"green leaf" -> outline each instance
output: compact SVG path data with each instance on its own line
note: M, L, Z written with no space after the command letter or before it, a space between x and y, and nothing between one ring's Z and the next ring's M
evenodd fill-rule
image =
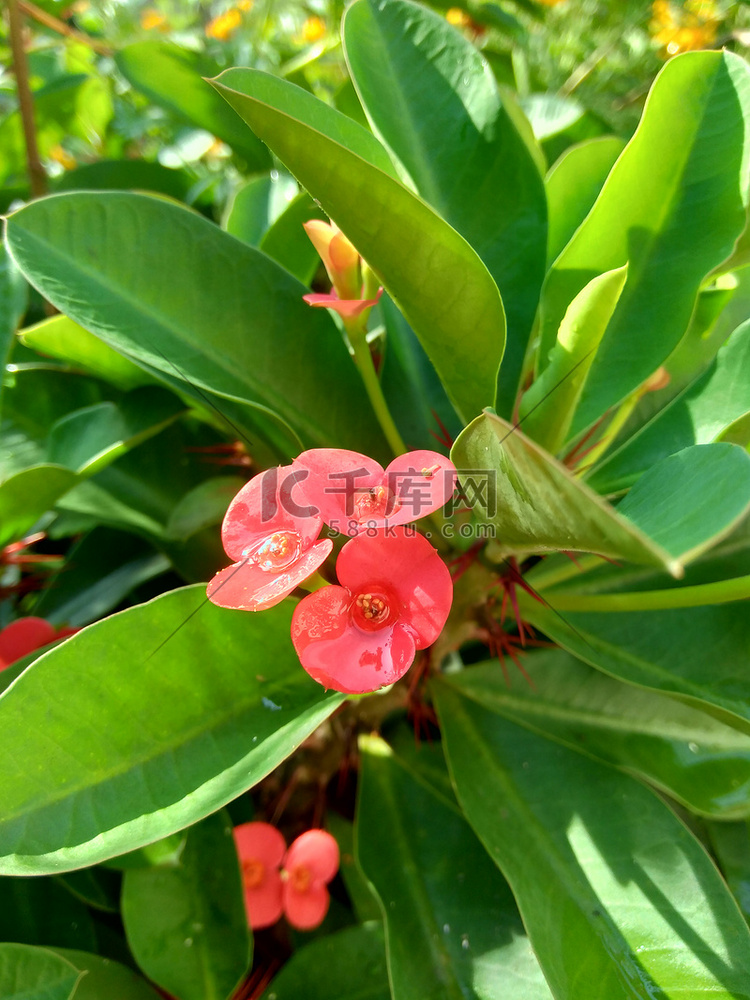
M148 386L128 392L118 403L106 402L70 413L51 428L48 444L48 456L50 463L67 467L82 476L91 476L113 462L123 454L161 431L185 412L185 405L172 393L161 388Z
M558 453L566 442L571 424L597 350L623 290L627 277L627 265L593 278L575 297L565 313L555 342L550 351L548 364L522 398L519 410L519 422L523 421L526 434L552 453Z
M588 667L561 650L541 651L523 659L523 666L531 682L515 670L506 679L496 661L485 663L446 678L445 682L464 696L511 721L587 755L620 768L651 783L686 805L692 811L725 819L750 815L750 748L747 735L673 699L621 683Z
M568 243L592 207L611 169L624 147L624 140L614 136L606 136L581 143L568 149L550 170L545 183L549 211L547 260L551 264Z
M471 824L510 882L535 952L557 1000L636 1000L655 996L715 997L724 1000L746 1000L750 995L750 933L712 863L694 838L660 799L629 776L533 734L457 694L445 682L434 685L448 760L459 798Z
M153 383L154 379L131 361L64 315L60 314L20 330L19 337L23 344L43 354L69 363L125 391Z
M268 175L253 178L235 193L224 226L227 232L252 246L258 247L264 234L297 194L298 188L294 179L285 174L280 175L276 172L276 177Z
M246 483L246 479L233 476L220 476L211 478L189 490L172 510L167 526L167 534L173 539L184 539L207 527L221 523L232 499Z
M10 476L0 484L0 547L22 537L54 503L79 481L76 473L59 465L51 464L39 464Z
M250 787L287 757L344 698L327 694L301 670L289 638L291 601L256 616L219 609L206 602L203 585L176 591L96 623L38 659L0 699L0 768L0 798L4 803L0 829L0 872L7 874L40 874L77 868L132 850L176 831L204 817Z
M186 208L146 195L106 192L95 195L80 193L55 196L29 204L7 221L7 235L12 254L23 270L60 309L111 346L183 383L271 410L285 419L306 444L349 447L382 455L385 448L359 376L336 327L323 310L313 310L301 299L306 289L262 253L238 241Z
M386 964L382 929L380 924L371 922L360 926L348 928L314 941L295 952L262 995L262 1000L298 1000L303 997L307 1000L391 1000Z
M0 410L1 410L6 362L10 355L16 331L26 308L28 293L27 286L25 281L7 252L5 247L1 244L0 249Z
M218 66L202 55L165 42L145 41L129 45L119 51L115 57L118 68L132 85L161 106L173 112L181 119L206 130L224 141L246 160L249 170L264 170L271 164L268 152L262 143L244 129L237 118L218 97L204 78L214 76L218 70Z
M159 1000L159 994L131 969L117 962L99 955L55 947L54 952L85 974L81 977L75 992L75 1000L132 1000Z
M271 257L304 284L309 286L321 265L321 260L303 228L304 223L313 219L327 221L327 217L307 193L302 191L277 218L266 232L260 242L260 249Z
M523 617L585 662L627 682L679 697L716 716L727 723L750 733L750 679L747 668L747 651L750 646L750 622L744 602L635 612L579 612L564 610L564 616L556 609L564 603L561 594L550 593L546 607L521 595L519 600Z
M708 824L708 834L720 868L747 922L750 923L750 827L747 822L725 823L712 822Z
M0 877L0 940L32 945L69 947L85 949L96 949L96 939L93 922L87 907L53 878L25 879Z
M123 881L122 912L128 943L139 966L152 980L182 1000L222 1000L229 996L248 968L252 943L248 930L238 862L228 815L221 811L189 829L184 849L175 865L133 869L126 872Z
M497 552L585 551L644 564L665 567L675 575L680 575L680 565L570 472L512 425L491 413L485 413L470 424L457 439L451 453L469 502L471 484L485 488L484 497L478 497L473 507L474 514L486 527L483 536L496 539L493 546Z
M358 861L380 897L384 915L390 979L394 1000L462 1000L466 998L521 1000L544 1000L551 997L527 940L510 891L451 798L446 799L376 737L361 741L362 765L356 825Z
M386 152L365 129L288 82L251 69L231 69L214 81L215 87L281 159L346 234L374 270L405 315L433 363L455 407L466 418L494 400L496 371L502 355L505 337L505 318L498 290L484 265L469 245L429 207L393 178Z
M546 245L546 203L543 181L527 147L504 108L490 66L474 45L436 13L403 0L360 0L347 8L343 28L346 56L353 81L375 131L414 184L417 193L468 241L486 265L501 293L507 319L508 335L498 391L498 408L508 417L513 410L526 348L544 276Z
M84 190L131 190L155 192L184 202L195 181L187 171L167 168L159 163L138 159L122 159L118 160L102 160L82 165L72 170L68 170L51 180L50 188L55 193Z
M730 424L750 411L750 320L736 329L727 342L719 351L715 361L706 372L619 449L606 458L586 480L600 492L612 492L629 486L640 475L660 460L691 445L706 444L715 440Z
M543 292L540 361L543 367L566 309L579 290L596 275L629 263L628 281L593 364L572 429L574 437L640 385L664 361L687 329L700 285L707 274L732 252L734 243L744 227L747 198L748 119L750 115L750 72L742 59L726 51L690 53L669 60L653 85L639 128L614 167L594 207L550 271Z
M21 1000L70 1000L76 991L76 985L83 976L69 961L47 949L18 944L1 943L0 948L0 996Z
M659 462L643 474L617 508L618 513L630 520L670 554L684 562L692 560L731 531L750 507L750 454L734 444L715 443L689 447Z

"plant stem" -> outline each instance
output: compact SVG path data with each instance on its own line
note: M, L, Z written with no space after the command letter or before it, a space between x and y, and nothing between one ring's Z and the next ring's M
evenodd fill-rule
M707 584L658 590L605 594L578 594L565 591L554 591L554 606L556 611L579 611L584 612L637 611L695 607L750 599L750 575Z
M114 51L111 47L101 43L88 35L73 28L53 15L43 10L29 0L18 0L18 6L21 11L57 33L85 45L101 55L112 55Z
M382 392L382 388L375 369L369 346L367 342L364 330L359 328L353 329L347 326L347 332L353 348L354 358L363 380L367 393L376 416L386 438L396 457L409 451L402 439L391 414Z
M16 79L20 113L22 122L26 151L31 193L34 198L42 196L47 193L47 177L39 157L34 120L33 100L29 82L28 67L23 38L23 24L18 5L18 0L7 0L9 29L14 71Z

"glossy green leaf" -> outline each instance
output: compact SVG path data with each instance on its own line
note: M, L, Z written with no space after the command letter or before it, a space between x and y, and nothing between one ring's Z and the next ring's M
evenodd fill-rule
M228 233L255 247L259 246L264 234L297 194L298 188L296 182L289 175L276 173L275 177L271 174L253 178L235 193L225 220L224 227Z
M550 264L565 247L592 207L611 169L626 144L617 136L605 136L576 145L567 150L552 168L545 182L548 205L548 244L547 259Z
M523 665L531 683L519 672L511 669L506 679L496 661L480 664L445 679L456 691L511 721L642 778L684 803L692 811L725 819L750 815L750 742L747 735L694 708L658 694L621 683L586 666L568 654L559 650L539 652L524 658Z
M750 826L746 822L724 823L713 822L708 825L709 838L720 868L747 922L750 923Z
M0 771L0 797L4 804L0 828L0 869L5 875L55 872L91 864L138 847L176 831L210 813L256 783L290 753L343 700L340 695L328 695L302 671L289 639L291 601L257 616L217 608L206 601L203 586L174 591L92 625L36 661L0 698L0 759L8 759Z
M119 913L120 901L121 878L117 873L100 866L93 866L88 868L65 873L54 877L56 881L68 891L76 899L96 910L112 913Z
M84 190L131 190L155 192L182 201L186 199L194 180L187 171L167 168L159 163L138 159L123 159L119 160L102 160L92 163L88 163L66 171L51 181L50 188L55 193Z
M222 476L209 479L193 488L184 495L172 511L167 526L167 534L174 539L184 539L209 526L220 524L232 499L247 482L245 478L233 476Z
M131 84L161 106L173 112L188 123L196 125L223 140L245 159L250 170L264 170L270 165L270 156L262 143L246 130L211 88L205 78L216 74L218 67L204 56L169 43L157 41L143 41L129 45L119 51L115 58L119 69Z
M318 269L322 266L320 258L303 228L304 223L313 219L328 221L321 209L306 192L302 191L276 219L268 229L259 244L261 250L275 260L290 273L307 285L311 283Z
M748 119L750 115L750 73L744 60L727 51L688 53L667 62L651 90L640 126L613 169L593 209L551 269L543 292L540 361L543 367L563 315L575 295L593 276L629 263L629 278L591 369L572 430L574 436L594 422L608 408L626 397L664 361L686 331L703 277L732 252L734 242L744 227L747 198Z
M122 914L129 945L140 968L155 982L181 1000L226 1000L246 971L251 955L251 940L248 930L238 862L229 817L225 812L219 812L191 828L177 864L133 869L126 872L123 883Z
M446 1000L470 998L485 1000L547 1000L551 996L526 938L509 888L481 847L451 796L449 800L415 773L379 739L371 738L361 742L362 766L356 826L357 855L359 863L380 897L384 916L390 980L394 1000Z
M21 1000L71 1000L76 990L76 985L81 978L79 970L61 956L49 950L26 945L2 943L0 947L0 996Z
M111 346L183 383L275 411L288 422L304 442L322 445L349 446L373 454L385 449L359 376L336 327L323 310L311 310L301 298L306 289L263 254L233 238L193 212L165 200L144 195L107 192L94 195L72 193L37 201L16 212L6 227L11 252L23 270L60 309Z
M58 422L51 428L48 444L48 455L50 463L67 467L83 476L93 475L125 453L161 431L185 412L185 405L173 394L161 388L151 386L133 390L116 403L106 402L73 412Z
M377 134L412 181L418 194L467 240L486 265L501 293L508 324L507 346L500 375L497 409L508 417L513 409L524 357L544 275L546 246L546 201L542 179L526 145L504 107L490 66L474 45L436 13L405 0L359 0L347 9L343 29L347 61L357 91Z
M445 683L434 687L449 764L459 799L471 824L510 882L535 952L557 1000L637 1000L655 996L743 1000L750 996L750 933L712 863L696 840L658 797L629 776L521 728L456 693Z
M299 1000L302 996L307 1000L391 1000L386 964L382 929L379 923L370 922L361 926L348 928L314 941L295 952L262 995L262 1000Z
M288 82L251 69L231 69L213 82L216 88L280 158L357 247L402 310L429 355L455 407L467 418L494 400L496 370L502 356L505 337L505 317L497 287L482 262L465 240L388 172L388 155L368 131Z
M750 322L746 322L736 329L728 341L719 351L715 361L706 372L619 449L601 463L587 479L594 488L603 492L611 492L629 486L641 474L661 459L693 444L706 444L714 440L732 423L750 410Z
M474 499L473 513L489 529L483 536L495 538L494 546L498 552L586 551L634 562L665 567L678 576L681 568L667 553L643 534L637 526L626 520L561 464L512 425L491 413L485 413L470 424L457 439L451 453L468 502ZM477 495L472 498L472 483Z
M644 473L618 506L618 513L637 524L639 528L674 557L684 561L693 559L731 531L750 507L750 454L736 445L724 443L691 446L659 462Z
M20 331L21 342L45 355L70 363L97 377L101 378L120 389L127 390L153 383L154 379L131 361L64 315L59 314Z
M0 941L42 946L96 949L96 940L93 921L87 907L54 878L22 879L6 877L0 877Z
M523 421L525 433L552 453L558 453L564 445L591 366L602 338L616 307L627 278L627 265L594 277L574 298L563 317L555 342L550 351L548 364L522 398L519 410L519 422Z
M581 119L585 112L585 108L575 99L548 93L534 93L522 98L520 103L532 127L535 137L541 141L565 131Z
M578 612L565 609L562 593L546 593L547 605L520 596L522 615L546 634L585 662L625 681L676 696L693 703L750 734L750 674L747 651L750 646L750 618L743 602L698 607L626 612Z
M84 974L80 979L74 995L76 1000L159 1000L159 995L146 981L130 968L108 958L95 954L73 950L55 948L53 952L63 958Z
M72 471L59 465L49 464L39 464L10 476L0 484L0 547L23 536L54 503L78 482L78 476Z
M16 331L26 308L27 294L27 284L8 254L4 245L0 245L0 413L2 404L5 366L10 355Z

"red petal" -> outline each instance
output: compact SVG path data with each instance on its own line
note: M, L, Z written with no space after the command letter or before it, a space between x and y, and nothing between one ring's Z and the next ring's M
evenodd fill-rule
M264 570L255 564L246 562L239 562L220 571L207 585L207 595L213 604L226 608L253 611L265 610L279 603L318 569L332 550L333 544L330 539L324 539L315 544L288 569L280 573Z
M307 831L295 839L288 850L283 861L282 867L289 871L298 866L306 868L312 876L314 882L329 883L338 871L340 859L339 848L336 840L329 832L319 829L313 829Z
M42 618L31 616L27 616L13 621L0 632L0 669L7 667L19 659L55 640L56 634L55 628Z
M245 549L278 531L291 530L299 533L304 549L317 538L322 526L321 518L311 513L296 483L295 468L290 465L267 470L251 479L232 500L225 515L222 527L222 541L228 556L235 561L241 560Z
M411 631L398 623L375 631L364 631L351 622L349 611L351 597L345 588L330 586L310 594L298 604L293 616L291 632L292 640L303 667L312 677L326 688L348 693L370 692L395 682L406 672L413 661L415 653L415 643Z
M362 534L346 543L339 554L336 567L338 579L351 594L382 590L395 595L400 603L399 623L413 630L417 650L434 643L445 623L453 600L453 586L449 570L429 541L419 534L411 534L401 527L395 527L374 536ZM381 633L369 633L376 636Z
M279 871L268 871L264 882L256 888L244 890L245 906L248 923L253 930L259 930L273 925L280 919L284 911L282 881Z
M286 843L283 836L277 828L265 822L256 821L238 825L234 828L233 833L236 847L240 860L258 860L271 869L278 868L286 852Z
M354 490L365 489L382 484L384 473L382 466L374 460L363 454L341 449L311 449L298 456L293 465L293 469L304 470L309 474L299 481L298 490L308 504L316 507L325 523L336 530L347 533L350 525L358 526L352 519Z
M338 312L343 318L350 318L358 315L365 310L377 304L382 293L381 288L375 298L366 300L360 299L341 299L334 293L327 294L315 293L308 294L303 296L304 301L314 307L326 307Z
M283 884L283 906L284 912L290 924L298 930L310 930L318 926L324 919L329 906L330 898L328 891L323 885L315 886L305 892L297 892L288 882Z
M434 451L424 450L410 452L392 461L385 471L385 484L400 500L401 506L386 522L391 525L400 525L424 516L442 507L453 494L456 484L456 469L450 459Z

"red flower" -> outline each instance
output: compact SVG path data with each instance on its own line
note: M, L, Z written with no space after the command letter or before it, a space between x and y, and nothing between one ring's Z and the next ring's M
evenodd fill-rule
M271 926L284 914L292 926L300 930L308 930L318 926L326 915L330 899L327 886L339 868L339 850L336 840L324 830L310 830L298 837L287 851L283 836L275 827L263 822L252 822L236 827L233 834L240 859L248 924L255 930Z
M292 640L303 667L316 680L328 688L347 693L371 692L397 681L413 662L415 651L431 645L442 631L452 603L452 583L449 571L435 550L423 536L407 534L404 528L393 528L376 536L360 535L345 544L337 560L337 573L341 586L324 587L302 599L294 611L291 629Z
M0 631L0 670L4 669L28 654L47 645L53 641L67 637L76 633L80 629L69 627L57 629L44 619L32 616L18 618Z
M308 476L299 478L299 491L309 503L319 509L323 521L329 526L352 536L367 528L406 524L443 506L454 492L457 471L449 459L433 451L414 451L398 457L384 470L379 463L362 454L340 449L313 449L300 454L292 468L306 471Z
M380 287L375 298L371 299L356 298L352 299L343 299L338 296L335 291L326 294L322 293L310 293L303 296L303 300L314 307L326 307L339 313L342 317L347 318L358 316L366 309L370 308L377 304L384 290Z
M207 594L211 602L221 607L254 611L264 610L280 602L301 583L316 571L331 551L332 543L330 539L315 542L322 527L322 519L312 508L302 506L293 499L293 492L298 476L292 465L268 470L253 478L242 488L229 505L222 526L222 540L227 555L236 562L221 571L208 583Z

